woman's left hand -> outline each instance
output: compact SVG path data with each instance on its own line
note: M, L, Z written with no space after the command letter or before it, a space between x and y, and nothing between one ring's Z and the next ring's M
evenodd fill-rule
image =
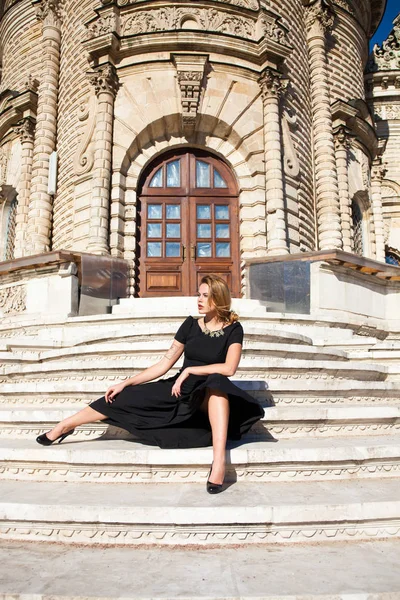
M183 382L187 379L190 374L190 372L186 368L179 376L175 382L172 388L171 393L172 396L179 397L181 394L181 387Z

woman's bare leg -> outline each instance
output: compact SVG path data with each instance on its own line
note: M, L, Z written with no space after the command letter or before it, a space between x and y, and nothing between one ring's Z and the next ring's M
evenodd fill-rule
M207 403L208 413L212 431L213 451L213 468L209 479L213 483L218 484L222 484L225 476L226 460L226 447L229 418L229 401L227 395L216 389L209 389L202 406L203 410L205 407L205 403Z
M54 441L56 438L80 425L106 419L108 417L96 411L90 407L86 407L72 416L65 419L60 422L50 431L46 435L50 441Z

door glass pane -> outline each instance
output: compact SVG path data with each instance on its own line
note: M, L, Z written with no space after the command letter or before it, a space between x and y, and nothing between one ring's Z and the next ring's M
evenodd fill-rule
M180 187L180 160L176 160L167 164L167 187Z
M211 238L211 224L197 224L197 237L200 238Z
M163 186L162 167L160 167L153 176L150 182L150 183L149 187L155 188L159 188Z
M227 224L216 224L216 238L228 238L230 237L229 230L229 225Z
M162 205L158 205L150 204L148 206L147 213L148 219L161 219L162 217Z
M150 257L161 257L162 253L161 242L148 242L147 245L147 256Z
M216 205L215 208L215 217L216 219L225 220L229 220L229 206L227 205Z
M200 160L196 160L196 187L201 188L210 188L210 173L211 169L209 164Z
M170 223L169 222L166 226L166 237L169 238L180 238L180 224Z
M230 257L230 243L216 243L216 256L219 257Z
M166 245L166 256L169 257L179 257L180 255L180 243L167 242Z
M217 188L227 188L227 184L220 174L215 168L214 171L214 187Z
M212 256L211 251L211 244L209 243L198 243L197 246L197 255L199 258L210 257Z
M148 223L147 226L147 237L150 238L161 238L162 236L162 225L157 223Z
M166 219L180 219L180 205L167 205L166 208Z
M208 205L197 205L197 219L200 220L207 219L211 219L211 207Z

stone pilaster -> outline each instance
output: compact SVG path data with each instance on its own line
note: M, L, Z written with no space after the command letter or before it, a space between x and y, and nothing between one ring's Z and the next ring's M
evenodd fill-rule
M351 215L351 207L349 187L348 168L348 153L350 146L349 130L345 126L340 126L334 135L338 183L342 235L343 245L343 250L347 252L352 252Z
M288 254L287 233L284 196L282 156L283 152L281 130L280 124L281 120L279 99L284 88L280 74L270 69L266 69L262 74L259 80L262 92L264 116L264 137L266 192L266 217L267 253L271 255L276 254Z
M382 182L386 173L386 165L383 164L381 156L378 156L373 163L371 173L371 200L373 217L375 228L376 260L385 262L385 235L383 214L382 205Z
M34 144L35 123L33 119L29 117L19 122L14 129L15 133L20 137L22 151L21 155L20 176L18 194L18 203L16 217L14 255L15 259L26 255L26 241L30 195L32 175L33 156Z
M98 110L96 124L93 175L93 188L90 215L90 226L88 251L95 254L107 254L109 250L109 225L112 160L114 105L115 97L119 86L117 73L115 67L111 64L106 64L95 69L89 76L98 99Z
M42 23L42 64L38 97L37 115L33 154L31 193L28 216L27 237L27 254L35 254L49 251L51 244L50 240L52 223L53 199L48 193L49 163L50 156L56 148L57 124L57 110L59 79L61 32L61 9L63 0L34 0L33 3L36 8L38 18Z
M313 139L315 163L315 187L317 210L318 232L318 245L320 249L342 248L340 209L339 195L334 142L327 67L325 41L325 31L333 25L334 15L327 0L317 0L306 7L305 12L310 75L310 83L313 129Z

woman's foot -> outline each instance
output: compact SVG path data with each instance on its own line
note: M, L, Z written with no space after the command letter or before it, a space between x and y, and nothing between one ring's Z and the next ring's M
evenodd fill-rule
M225 462L221 462L219 463L213 462L211 469L211 471L208 479L211 482L218 485L222 485L224 481L226 467Z

